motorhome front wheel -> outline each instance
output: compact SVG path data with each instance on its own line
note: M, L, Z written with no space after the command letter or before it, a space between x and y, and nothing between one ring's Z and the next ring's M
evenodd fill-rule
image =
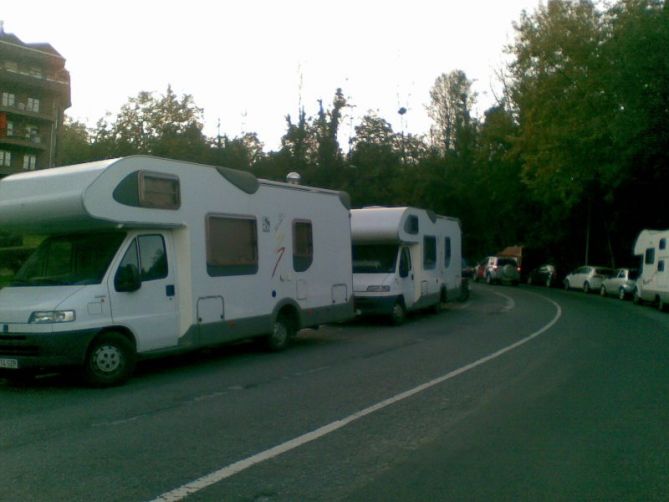
M86 359L84 369L84 378L90 385L102 387L117 385L125 382L133 372L135 365L135 351L130 342L121 334L112 332L102 335L93 342Z

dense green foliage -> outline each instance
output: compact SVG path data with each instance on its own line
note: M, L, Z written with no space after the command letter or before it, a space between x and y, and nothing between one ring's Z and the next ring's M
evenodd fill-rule
M512 61L502 70L505 92L499 103L477 118L470 113L477 99L465 74L458 70L438 76L430 93L429 115L434 121L428 138L396 132L384 118L370 113L357 123L346 150L339 145L340 127L350 108L341 89L337 89L329 107L320 100L314 117L299 109L296 121L288 114L280 149L267 153L255 133L235 138L207 138L203 133L203 112L188 95L178 98L169 87L163 97L141 92L112 117L101 119L92 131L78 123L66 123L59 161L60 165L141 153L250 170L260 177L282 180L289 171L299 171L304 183L349 191L355 207L367 205L416 205L462 219L466 254L475 258L518 243L569 266L585 261L616 265L630 263L633 240L642 228L669 227L664 195L669 185L669 5L663 0L621 0L612 4L587 1L549 0L534 12L523 12L515 26L516 38L507 49Z

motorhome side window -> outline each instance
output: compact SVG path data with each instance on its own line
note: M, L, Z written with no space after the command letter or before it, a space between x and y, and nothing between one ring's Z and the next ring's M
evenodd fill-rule
M409 215L405 222L405 231L409 234L415 235L419 233L419 221L417 215Z
M654 261L655 249L653 248L647 248L645 254L644 264L653 264L655 260Z
M436 260L437 256L436 249L436 237L432 236L424 236L423 255L423 267L425 270L434 269L436 265Z
M145 207L163 209L178 209L180 206L180 187L178 177L162 174L143 172L139 172L139 200L140 206Z
M212 216L207 216L206 225L207 272L211 276L225 276L255 274L258 270L258 252L256 219L251 217Z
M661 250L665 250L666 248L666 239L662 238L664 239L660 239L659 244L659 249Z
M657 270L659 272L664 272L665 269L664 264L664 260L660 260L658 261Z
M313 244L312 225L311 221L297 220L293 222L293 267L296 272L301 272L305 271L311 266L313 259Z
M444 267L447 268L450 266L451 258L451 241L450 237L446 237L444 241Z

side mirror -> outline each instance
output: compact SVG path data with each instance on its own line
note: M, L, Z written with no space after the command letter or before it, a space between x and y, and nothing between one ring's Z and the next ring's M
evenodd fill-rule
M128 264L118 270L115 277L114 284L116 291L121 292L134 292L141 288L141 280L138 268L133 264Z

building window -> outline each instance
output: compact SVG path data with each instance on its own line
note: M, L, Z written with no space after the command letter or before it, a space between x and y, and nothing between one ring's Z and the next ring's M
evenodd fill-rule
M179 178L175 176L144 172L139 172L139 203L141 207L157 208L162 209L178 209L180 206L180 191Z
M215 216L211 215L206 218L206 249L207 271L211 277L255 274L258 270L258 247L256 218L251 217Z
M12 93L3 92L2 95L2 106L7 107L14 107L15 105L16 98L14 94Z
M40 129L36 126L32 125L27 125L25 131L25 135L26 139L34 143L40 143L39 130Z
M40 100L36 98L27 98L26 107L26 111L28 111L38 113L39 111L40 104Z
M437 256L436 249L436 237L432 236L424 236L423 247L423 268L426 270L434 269L436 265L436 260Z
M661 250L665 250L666 248L666 240L665 238L661 238L659 242L659 249Z
M36 168L36 155L30 154L25 154L23 160L23 169L26 170L35 170Z
M11 152L7 151L0 150L0 166L5 167L10 167L11 165Z
M295 221L293 224L293 267L296 272L302 272L308 269L312 263L313 259L313 246L312 223L309 221Z
M7 121L6 126L6 136L9 137L14 136L14 123L10 121Z

